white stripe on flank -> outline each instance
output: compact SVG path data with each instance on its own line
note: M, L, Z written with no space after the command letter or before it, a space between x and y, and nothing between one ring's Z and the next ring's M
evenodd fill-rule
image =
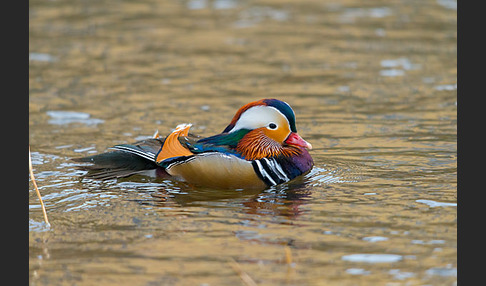
M280 179L284 180L285 181L289 181L289 179L281 167L275 160L271 159L263 158L267 163L267 165L273 169L274 173L276 173Z
M255 160L256 163L260 171L260 173L272 183L272 185L276 185L276 183L272 178L266 171L261 164L259 160Z

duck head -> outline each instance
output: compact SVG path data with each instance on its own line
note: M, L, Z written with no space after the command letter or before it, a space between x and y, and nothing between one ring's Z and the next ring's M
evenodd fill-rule
M239 109L228 126L224 129L223 133L232 133L241 132L245 134L240 140L235 149L242 154L248 160L252 160L281 155L290 156L301 153L303 149L312 149L312 145L299 136L296 129L294 112L290 106L285 102L275 99L263 99L245 105Z

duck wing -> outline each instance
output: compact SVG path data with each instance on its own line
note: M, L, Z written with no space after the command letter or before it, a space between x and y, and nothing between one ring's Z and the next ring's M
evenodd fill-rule
M77 167L80 169L89 171L84 177L104 180L125 177L143 172L148 170L152 170L158 167L155 161L155 156L164 144L164 139L152 138L150 139L143 140L130 144L121 144L108 148L114 151L80 158L73 158L72 161L83 163L90 163L90 165L84 165Z

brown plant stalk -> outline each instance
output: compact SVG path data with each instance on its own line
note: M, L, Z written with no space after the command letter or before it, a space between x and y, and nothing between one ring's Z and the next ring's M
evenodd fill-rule
M257 285L254 281L241 267L238 262L237 262L233 259L231 257L228 263L238 275L243 282L246 286L257 286Z
M32 183L33 183L35 189L40 202L44 217L45 222L50 228L50 224L48 220L47 214L42 198L39 190L38 189L33 172L32 167L31 159L30 144L29 147L29 171Z

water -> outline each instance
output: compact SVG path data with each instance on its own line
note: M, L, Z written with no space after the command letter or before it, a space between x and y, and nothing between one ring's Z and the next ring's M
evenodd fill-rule
M259 285L451 285L457 284L457 144L457 57L457 1L367 1L365 7L361 1L177 1L62 1L29 1L29 136L34 172L47 209L51 227L45 226L40 206L32 184L29 191L29 278L31 285L223 285L243 283L232 265L232 260ZM157 130L166 134L181 123L193 123L192 132L207 136L221 132L242 104L268 97L283 99L295 109L299 134L313 145L314 169L308 175L293 182L262 191L197 189L185 183L150 179L142 176L104 182L84 180L70 158L103 152L108 147L149 137ZM287 263L286 246L291 252L291 263Z

